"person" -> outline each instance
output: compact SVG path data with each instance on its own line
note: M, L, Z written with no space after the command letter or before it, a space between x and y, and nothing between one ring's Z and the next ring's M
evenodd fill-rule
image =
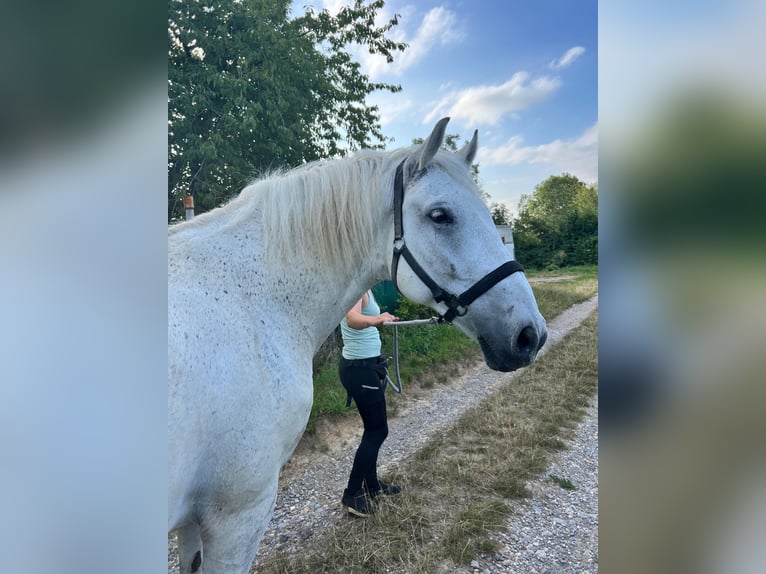
M342 504L351 515L366 517L374 512L373 499L380 494L389 495L400 492L400 487L380 481L377 476L377 461L380 448L388 434L385 394L386 386L386 359L381 354L381 340L377 327L386 322L396 321L398 317L386 312L382 313L371 291L366 292L341 321L343 348L339 366L340 380L347 392L347 407L353 399L363 422L364 431L355 455L347 486L342 497Z

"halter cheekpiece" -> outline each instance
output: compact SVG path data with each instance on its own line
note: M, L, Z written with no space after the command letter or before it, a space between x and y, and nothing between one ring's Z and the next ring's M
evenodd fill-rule
M405 243L402 216L402 211L404 195L404 167L407 157L397 166L394 183L394 234L392 268L392 281L398 291L397 276L399 259L402 255L412 270L418 277L431 291L436 302L444 302L448 308L447 312L440 316L440 321L452 322L453 318L465 315L469 305L503 279L519 271L523 271L523 267L515 260L505 262L489 273L460 295L453 294L439 286L417 262Z

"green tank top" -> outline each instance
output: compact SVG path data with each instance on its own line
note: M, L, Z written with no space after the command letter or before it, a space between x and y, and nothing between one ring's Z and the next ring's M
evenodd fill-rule
M341 320L341 330L343 341L343 345L342 356L347 359L363 359L380 356L381 351L381 342L379 333L377 328L373 326L359 330L351 328L347 325L346 316ZM368 291L368 304L362 308L362 314L368 316L376 316L380 314L380 309L371 291Z

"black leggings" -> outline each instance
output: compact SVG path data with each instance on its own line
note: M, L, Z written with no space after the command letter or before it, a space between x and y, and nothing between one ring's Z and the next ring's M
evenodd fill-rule
M371 363L375 360L353 361L341 358L339 368L340 380L356 404L364 425L364 432L355 456L347 487L350 493L357 493L365 483L370 491L377 491L380 487L377 476L377 459L380 448L388 434L385 394L386 386L385 378L381 378L381 370Z

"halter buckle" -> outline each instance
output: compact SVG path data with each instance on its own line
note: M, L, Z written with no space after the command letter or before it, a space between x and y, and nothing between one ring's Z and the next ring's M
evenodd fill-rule
M435 302L443 301L450 309L454 309L456 311L460 308L464 308L458 296L443 290L444 289L439 288L439 292L437 297L435 297Z
M462 317L467 313L468 307L462 304L460 298L452 293L446 292L440 289L439 296L434 299L438 302L443 301L447 305L448 310L443 317L447 322L451 322L456 317Z

